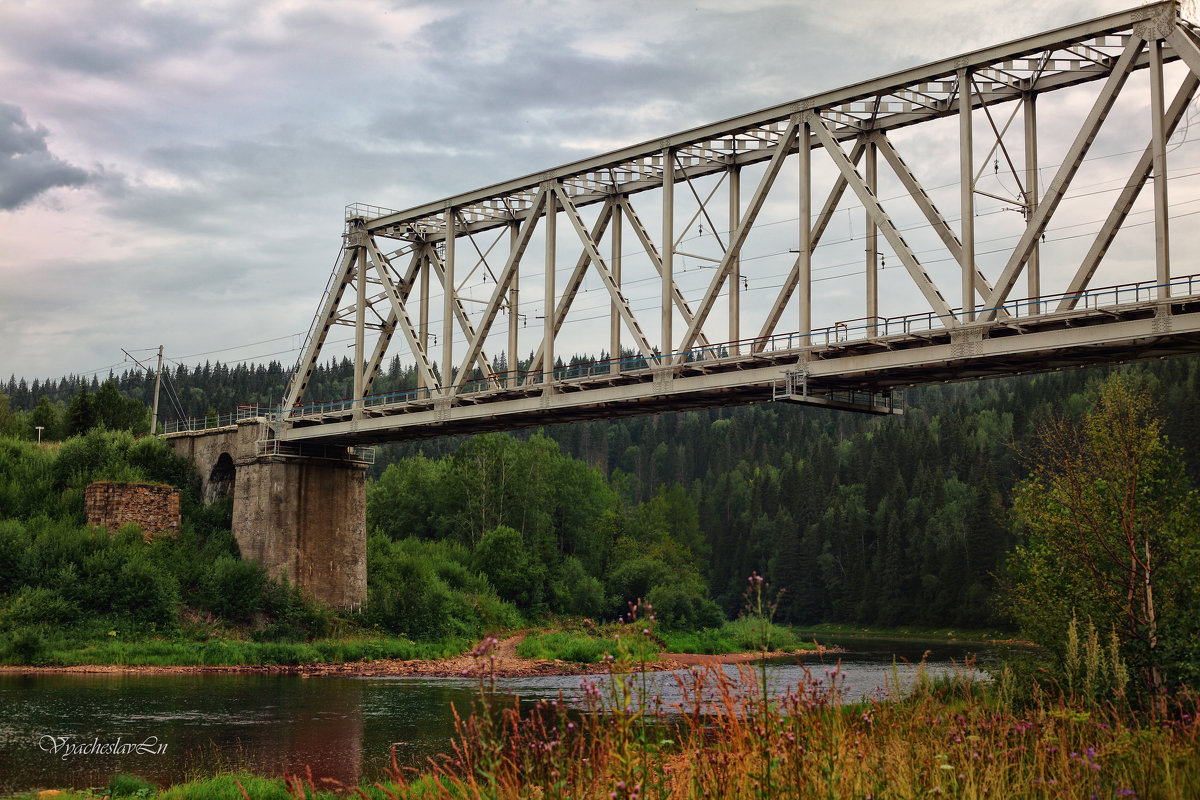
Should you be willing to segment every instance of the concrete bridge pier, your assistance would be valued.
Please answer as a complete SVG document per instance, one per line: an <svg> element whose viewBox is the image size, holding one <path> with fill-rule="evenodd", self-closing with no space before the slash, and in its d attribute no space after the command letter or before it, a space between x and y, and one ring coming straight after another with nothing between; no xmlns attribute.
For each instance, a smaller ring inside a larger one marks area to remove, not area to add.
<svg viewBox="0 0 1200 800"><path fill-rule="evenodd" d="M231 494L233 498L232 530L244 560L259 560L273 577L285 577L314 597L336 608L351 609L361 606L366 596L365 489L366 463L354 458L350 448L325 445L290 446L270 439L270 428L263 419L244 419L234 425L210 430L170 434L166 437L178 455L192 460L200 473L203 498L207 504Z"/></svg>

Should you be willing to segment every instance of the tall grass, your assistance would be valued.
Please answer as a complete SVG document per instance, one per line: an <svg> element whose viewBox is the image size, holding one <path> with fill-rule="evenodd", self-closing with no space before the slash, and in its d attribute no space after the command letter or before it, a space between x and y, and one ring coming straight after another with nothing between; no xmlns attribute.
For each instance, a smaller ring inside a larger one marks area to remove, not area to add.
<svg viewBox="0 0 1200 800"><path fill-rule="evenodd" d="M585 715L571 714L563 702L544 702L527 715L505 708L496 721L481 725L480 713L462 722L454 754L414 784L398 769L385 782L390 797L576 797L613 798L810 797L1116 798L1129 797L1193 798L1200 795L1200 728L1187 712L1140 722L1113 711L1084 711L1060 700L1021 713L1003 708L989 689L966 680L920 688L901 702L846 704L833 686L811 677L764 706L753 669L734 677L711 668L685 673L687 703L668 718L646 706L597 708L604 690L584 688Z"/></svg>
<svg viewBox="0 0 1200 800"><path fill-rule="evenodd" d="M813 647L804 642L787 627L773 624L768 620L756 620L743 617L716 628L708 628L696 631L657 631L653 640L647 643L647 657L651 660L665 653L725 654L760 651L764 642L768 651L794 651ZM627 627L618 623L591 627L569 626L560 631L530 633L518 644L517 654L524 658L554 660L590 664L600 663L606 654L616 657L618 647L614 636Z"/></svg>
<svg viewBox="0 0 1200 800"><path fill-rule="evenodd" d="M129 641L113 638L81 645L60 636L44 643L37 659L38 664L54 666L98 665L135 666L247 666L261 665L296 666L317 663L448 658L462 654L470 647L470 640L451 638L435 641L417 642L397 637L328 639L309 642L264 642L230 639L214 639L203 642L172 640L151 640Z"/></svg>

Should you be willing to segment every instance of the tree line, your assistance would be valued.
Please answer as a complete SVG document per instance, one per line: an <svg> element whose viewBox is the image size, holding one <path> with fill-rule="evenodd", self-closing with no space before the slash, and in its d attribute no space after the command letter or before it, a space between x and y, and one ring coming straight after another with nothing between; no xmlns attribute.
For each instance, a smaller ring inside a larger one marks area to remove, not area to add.
<svg viewBox="0 0 1200 800"><path fill-rule="evenodd" d="M1089 391L1112 370L1092 369L907 390L903 416L882 418L777 404L574 424L500 436L381 445L370 488L372 529L393 543L409 537L466 548L463 564L485 543L508 554L500 562L527 565L521 580L492 576L511 600L527 608L612 610L628 588L687 587L686 602L703 614L709 599L725 614L736 615L746 574L757 571L785 590L779 601L781 622L837 621L879 625L982 626L1004 622L994 602L1005 556L1018 541L1010 511L1014 485L1028 471L1018 454L1027 447L1040 421L1055 413L1082 416ZM282 395L285 373L279 365L216 365L173 370L191 414ZM1200 418L1197 359L1174 359L1136 367L1160 402L1167 441L1181 447L1184 468L1195 475ZM342 397L352 381L352 365L347 358L320 366L309 389L313 397ZM27 387L15 411L54 402L64 383L49 381ZM374 387L382 392L416 384L413 370L394 359ZM128 372L110 381L120 395L145 398L145 376ZM632 559L625 572L615 571L623 554L657 553L658 565Z"/></svg>

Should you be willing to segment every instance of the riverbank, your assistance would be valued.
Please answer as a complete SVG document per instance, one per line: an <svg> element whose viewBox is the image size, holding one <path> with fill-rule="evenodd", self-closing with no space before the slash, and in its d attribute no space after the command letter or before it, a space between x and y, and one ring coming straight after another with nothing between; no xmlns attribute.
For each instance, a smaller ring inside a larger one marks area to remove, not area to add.
<svg viewBox="0 0 1200 800"><path fill-rule="evenodd" d="M1033 646L1030 642L1020 639L1014 632L991 629L926 628L911 626L885 627L869 627L839 623L820 623L822 624L792 626L791 630L799 638L808 641L847 639L943 642L963 644Z"/></svg>
<svg viewBox="0 0 1200 800"><path fill-rule="evenodd" d="M0 674L97 673L206 673L374 676L450 676L486 672L505 677L526 675L591 674L604 672L606 660L619 659L642 664L650 671L669 670L697 664L738 663L766 655L781 656L807 651L828 652L830 648L803 641L784 626L742 618L700 631L665 631L630 623L597 624L581 618L561 618L537 627L511 628L474 640L461 637L422 641L360 633L305 642L263 642L231 630L203 641L158 638L126 640L116 635L40 653L22 663L0 665Z"/></svg>
<svg viewBox="0 0 1200 800"><path fill-rule="evenodd" d="M601 674L611 669L606 662L586 663L559 659L522 657L516 650L528 633L520 632L500 639L486 638L467 651L450 657L428 658L380 658L352 661L332 661L297 664L130 664L0 665L0 674L19 675L59 674L264 674L353 677L424 676L429 677L451 677L491 675L498 677ZM802 649L755 651L717 654L658 652L630 663L640 670L657 672L685 669L692 666L748 663L765 657L769 658L838 652L836 648L811 647Z"/></svg>

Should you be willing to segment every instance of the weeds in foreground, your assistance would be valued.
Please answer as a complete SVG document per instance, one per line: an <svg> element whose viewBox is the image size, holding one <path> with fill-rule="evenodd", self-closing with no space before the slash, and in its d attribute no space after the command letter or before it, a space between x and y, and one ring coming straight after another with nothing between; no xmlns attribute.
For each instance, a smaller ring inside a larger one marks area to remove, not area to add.
<svg viewBox="0 0 1200 800"><path fill-rule="evenodd" d="M527 710L492 707L486 643L478 653L481 707L460 722L453 753L419 773L392 765L384 779L370 787L335 787L365 798L593 798L611 800L666 798L886 797L1039 798L1188 798L1200 796L1200 727L1194 715L1196 697L1182 696L1170 714L1142 717L1081 695L1065 695L1023 708L1004 702L1004 683L978 682L973 670L936 680L920 677L905 697L897 690L855 703L843 695L838 667L818 676L806 670L798 683L772 693L763 665L740 666L735 672L713 666L655 678L677 681L681 702L664 709L638 655L654 635L651 609L633 606L603 680L583 680L577 697L542 702ZM746 597L753 616L770 619L764 584L752 580Z"/></svg>
<svg viewBox="0 0 1200 800"><path fill-rule="evenodd" d="M1063 699L1021 712L998 705L990 688L967 677L921 683L902 701L848 703L831 678L809 675L769 705L770 724L763 725L754 667L733 671L693 669L678 676L685 701L665 714L643 700L613 707L609 701L624 696L609 684L584 682L578 707L556 699L522 712L506 707L488 721L478 713L462 722L454 753L419 774L392 764L385 779L371 786L347 787L307 776L287 782L293 798L317 796L318 790L347 792L362 798L596 798L600 800L651 798L916 797L1009 798L1192 798L1200 794L1200 727L1189 711L1177 706L1171 716L1140 720L1112 710L1085 710Z"/></svg>

